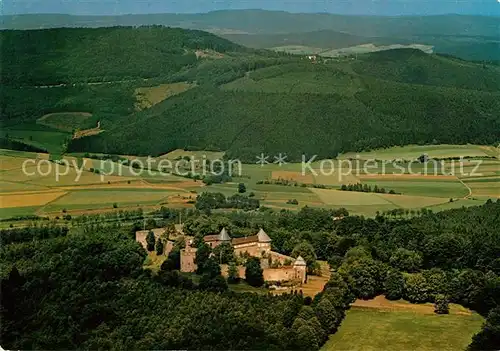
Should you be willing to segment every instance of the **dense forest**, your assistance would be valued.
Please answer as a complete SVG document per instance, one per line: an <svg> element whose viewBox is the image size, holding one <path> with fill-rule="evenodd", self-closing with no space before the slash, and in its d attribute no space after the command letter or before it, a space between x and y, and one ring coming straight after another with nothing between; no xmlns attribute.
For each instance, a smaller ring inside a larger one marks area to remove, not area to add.
<svg viewBox="0 0 500 351"><path fill-rule="evenodd" d="M2 43L1 72L1 84L9 86L37 86L56 85L64 83L99 82L150 78L168 75L195 64L197 59L194 51L198 49L211 49L218 52L237 51L246 51L243 47L206 32L194 31L156 26L134 28L130 27L122 27L87 29L54 29L27 31L0 31L0 39Z"/></svg>
<svg viewBox="0 0 500 351"><path fill-rule="evenodd" d="M383 293L390 299L403 298L415 303L434 302L438 313L447 313L448 302L455 302L475 310L487 317L483 330L474 337L469 348L473 350L491 350L498 346L500 290L500 241L498 229L500 218L500 202L489 201L482 206L434 213L425 209L412 219L390 219L381 215L371 219L348 215L347 211L304 208L300 212L262 210L255 212L240 212L203 214L196 210L183 210L184 231L198 238L226 227L233 237L253 235L257 228L264 227L273 240L273 250L294 256L299 254L305 258L310 270L314 270L317 259L328 260L334 271L324 290L313 299L304 297L299 293L272 296L230 292L217 267L211 260L207 249L199 283L178 273L170 258L157 274L143 268L146 252L134 239L135 228L143 226L139 221L137 227L110 225L105 226L93 216L72 220L80 225L70 230L47 225L1 232L0 266L2 291L1 315L2 319L2 346L9 348L34 349L116 348L121 349L318 349L340 324L349 305L355 297L367 299ZM155 214L174 224L180 214L179 210L163 208ZM119 214L132 219L143 217L140 212ZM332 221L332 216L345 216L342 220Z"/></svg>
<svg viewBox="0 0 500 351"><path fill-rule="evenodd" d="M301 160L302 154L323 157L333 157L342 152L367 150L397 145L442 143L457 144L467 143L492 144L500 139L499 94L493 93L390 82L366 78L364 82L365 89L350 98L333 92L329 94L284 92L270 93L247 91L223 91L215 87L198 87L165 101L154 108L133 115L125 121L121 118L109 121L107 131L100 135L77 140L69 146L71 151L87 151L123 154L158 155L174 149L228 151L228 157L253 162L261 152L271 154L286 153L290 160Z"/></svg>
<svg viewBox="0 0 500 351"><path fill-rule="evenodd" d="M269 48L294 45L303 45L314 51L328 51L335 48L344 48L362 44L386 45L397 44L421 44L433 46L434 52L454 55L467 60L490 61L500 61L500 50L498 50L498 19L493 16L444 15L440 16L397 16L393 17L340 15L324 13L322 8L316 13L290 13L283 11L242 10L220 11L197 14L160 14L109 16L77 16L58 14L34 14L18 16L1 16L0 29L25 29L71 27L98 27L160 25L212 31L219 33L225 38L244 46L259 48Z"/></svg>
<svg viewBox="0 0 500 351"><path fill-rule="evenodd" d="M173 286L172 278L162 274L155 276L141 266L147 254L125 229L108 227L89 231L83 230L67 234L57 228L30 228L10 235L2 249L1 345L7 348L38 349L229 349L277 350L288 349L306 350L317 349L342 320L345 308L352 297L345 283L338 288L325 289L325 296L314 303L300 294L272 296L213 291L213 287L203 286L203 276L199 285ZM219 269L218 278L225 284Z"/></svg>

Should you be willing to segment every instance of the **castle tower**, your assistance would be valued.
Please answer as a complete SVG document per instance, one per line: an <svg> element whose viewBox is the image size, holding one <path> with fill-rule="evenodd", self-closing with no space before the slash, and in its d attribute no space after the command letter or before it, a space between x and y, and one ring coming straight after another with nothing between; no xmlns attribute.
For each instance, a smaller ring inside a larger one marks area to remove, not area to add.
<svg viewBox="0 0 500 351"><path fill-rule="evenodd" d="M223 228L220 233L218 237L218 241L221 243L230 243L231 241L231 239L227 232L228 231L224 228Z"/></svg>
<svg viewBox="0 0 500 351"><path fill-rule="evenodd" d="M180 256L180 261L181 265L180 270L182 272L195 272L198 266L194 263L197 249L189 246L185 246L187 247L183 249L181 249Z"/></svg>
<svg viewBox="0 0 500 351"><path fill-rule="evenodd" d="M263 229L261 228L257 234L258 244L259 249L262 253L263 252L267 253L271 251L271 239Z"/></svg>
<svg viewBox="0 0 500 351"><path fill-rule="evenodd" d="M301 281L301 283L305 283L306 281L306 275L307 265L304 259L300 256L298 256L293 265L294 270L296 279Z"/></svg>

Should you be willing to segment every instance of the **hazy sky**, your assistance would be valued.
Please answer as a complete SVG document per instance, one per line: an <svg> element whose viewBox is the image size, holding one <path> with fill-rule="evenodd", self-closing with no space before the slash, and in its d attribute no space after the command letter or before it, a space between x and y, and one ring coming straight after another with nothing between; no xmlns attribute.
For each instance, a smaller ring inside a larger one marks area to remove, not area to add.
<svg viewBox="0 0 500 351"><path fill-rule="evenodd" d="M435 14L451 13L464 14L500 15L500 0L361 0L0 0L0 6L5 14L34 13L55 13L104 15L112 15L136 13L195 13L226 9L257 9L280 10L292 12L325 12L346 14L388 15Z"/></svg>

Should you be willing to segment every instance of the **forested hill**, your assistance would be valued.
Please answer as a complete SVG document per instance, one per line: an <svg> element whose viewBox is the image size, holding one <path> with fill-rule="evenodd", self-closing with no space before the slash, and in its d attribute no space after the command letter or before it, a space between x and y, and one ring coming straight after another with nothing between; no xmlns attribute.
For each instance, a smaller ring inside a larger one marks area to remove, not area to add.
<svg viewBox="0 0 500 351"><path fill-rule="evenodd" d="M337 48L344 48L362 44L386 45L399 44L419 44L433 47L434 52L448 54L471 60L499 61L498 36L500 25L500 18L495 16L449 15L423 16L357 16L326 13L291 13L283 11L243 10L227 10L190 14L176 13L109 16L78 16L59 14L32 14L9 16L0 16L0 29L30 29L72 27L98 27L160 25L208 31L217 34L242 45L257 48L271 48L293 45L300 45L318 52L325 52Z"/></svg>
<svg viewBox="0 0 500 351"><path fill-rule="evenodd" d="M72 140L67 151L149 155L158 155L177 149L228 151L228 155L252 162L262 152L271 154L286 153L290 159L300 160L303 154L332 158L336 153L418 143L459 143L497 144L500 139L500 67L436 55L429 55L414 49L394 50L351 57L310 60L302 55L296 56L246 48L205 32L158 27L119 28L1 31L4 50L1 60L2 84L0 107L2 122L17 130L29 128L44 115L57 112L92 113L92 121L100 121L100 134ZM147 108L137 108L138 98L157 99ZM68 125L69 131L79 126Z"/></svg>
<svg viewBox="0 0 500 351"><path fill-rule="evenodd" d="M221 53L232 51L247 51L245 48L207 32L157 26L136 28L130 27L122 27L87 29L55 29L24 31L0 31L0 41L2 45L2 54L0 58L1 76L1 85L21 86L32 85L52 85L64 83L113 81L166 76L197 63L195 51L199 49L209 49Z"/></svg>
<svg viewBox="0 0 500 351"><path fill-rule="evenodd" d="M225 84L203 85L165 101L151 109L136 113L126 119L109 120L106 124L106 132L94 137L74 141L70 147L75 151L87 150L127 154L131 152L156 155L178 148L230 151L228 155L252 162L259 153L286 153L290 159L300 160L302 154L330 157L342 152L416 143L466 143L493 144L500 139L500 93L500 72L498 67L471 63L435 55L429 56L417 50L394 50L386 53L353 59L313 63L301 58L247 72L241 68L228 65L212 71L231 73L231 80ZM181 78L190 82L203 72L199 70ZM140 133L146 133L149 138L141 138ZM212 80L219 79L220 75L212 75Z"/></svg>

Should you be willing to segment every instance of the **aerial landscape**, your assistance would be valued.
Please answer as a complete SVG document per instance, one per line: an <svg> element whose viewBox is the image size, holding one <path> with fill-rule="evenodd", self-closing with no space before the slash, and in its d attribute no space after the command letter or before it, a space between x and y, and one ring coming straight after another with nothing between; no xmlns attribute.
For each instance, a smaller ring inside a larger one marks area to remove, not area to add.
<svg viewBox="0 0 500 351"><path fill-rule="evenodd" d="M79 349L156 350L500 350L500 13L497 1L384 1L220 1L44 0L3 1L0 25L0 345L2 349L72 350Z"/></svg>

